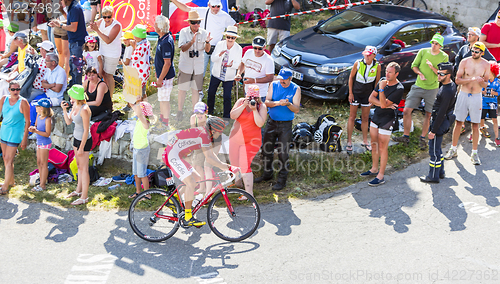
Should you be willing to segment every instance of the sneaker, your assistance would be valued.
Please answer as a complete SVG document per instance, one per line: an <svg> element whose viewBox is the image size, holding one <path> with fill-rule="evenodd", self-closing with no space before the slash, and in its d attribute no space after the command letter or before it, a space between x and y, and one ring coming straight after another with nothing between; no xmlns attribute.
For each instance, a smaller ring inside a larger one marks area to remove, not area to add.
<svg viewBox="0 0 500 284"><path fill-rule="evenodd" d="M199 93L199 102L202 102L204 97L204 94L201 90Z"/></svg>
<svg viewBox="0 0 500 284"><path fill-rule="evenodd" d="M378 175L378 171L377 173L372 173L369 169L368 171L361 173L360 176L365 177L370 176L374 176Z"/></svg>
<svg viewBox="0 0 500 284"><path fill-rule="evenodd" d="M371 181L367 183L371 186L377 186L385 183L385 180L384 179L380 180L377 178L375 178Z"/></svg>
<svg viewBox="0 0 500 284"><path fill-rule="evenodd" d="M471 156L471 160L474 165L481 165L481 163L477 153L473 153Z"/></svg>
<svg viewBox="0 0 500 284"><path fill-rule="evenodd" d="M392 139L393 141L397 142L401 142L405 144L406 145L410 144L409 143L409 138L407 137L402 136L398 137L393 136Z"/></svg>
<svg viewBox="0 0 500 284"><path fill-rule="evenodd" d="M126 107L125 105L124 109L123 107L121 111L124 112L128 112L132 110L130 106L129 108L128 104Z"/></svg>
<svg viewBox="0 0 500 284"><path fill-rule="evenodd" d="M473 139L472 134L471 134L468 139L469 143L473 143Z"/></svg>
<svg viewBox="0 0 500 284"><path fill-rule="evenodd" d="M426 139L422 137L420 137L419 140L419 146L421 150L425 150L426 149L428 144L427 143Z"/></svg>
<svg viewBox="0 0 500 284"><path fill-rule="evenodd" d="M116 182L124 182L129 175L128 175L124 173L121 174L117 176L112 177L112 180Z"/></svg>
<svg viewBox="0 0 500 284"><path fill-rule="evenodd" d="M197 220L194 216L189 220L182 219L183 225L186 226L191 226L200 227L206 224L206 222Z"/></svg>
<svg viewBox="0 0 500 284"><path fill-rule="evenodd" d="M454 149L450 148L443 158L447 160L449 160L458 156L457 150L452 150Z"/></svg>
<svg viewBox="0 0 500 284"><path fill-rule="evenodd" d="M495 145L498 147L500 147L500 138L496 138L495 141Z"/></svg>
<svg viewBox="0 0 500 284"><path fill-rule="evenodd" d="M481 127L479 130L483 137L488 138L490 138L491 137L486 128L487 127Z"/></svg>

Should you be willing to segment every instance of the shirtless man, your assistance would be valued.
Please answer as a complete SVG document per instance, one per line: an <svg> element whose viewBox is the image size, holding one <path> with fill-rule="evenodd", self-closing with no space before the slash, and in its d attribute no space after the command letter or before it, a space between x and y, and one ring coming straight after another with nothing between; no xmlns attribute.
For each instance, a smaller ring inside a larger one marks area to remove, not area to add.
<svg viewBox="0 0 500 284"><path fill-rule="evenodd" d="M487 87L488 79L490 75L489 63L481 57L485 50L485 45L481 42L475 42L471 50L472 56L462 60L459 66L456 78L456 84L461 85L461 89L458 95L455 108L456 122L453 133L452 146L443 158L448 160L457 157L457 146L462 126L467 116L470 115L472 126L473 150L472 148L471 160L474 165L480 165L481 163L477 153L479 134L479 125L481 120L482 106L482 97L481 92L483 88Z"/></svg>

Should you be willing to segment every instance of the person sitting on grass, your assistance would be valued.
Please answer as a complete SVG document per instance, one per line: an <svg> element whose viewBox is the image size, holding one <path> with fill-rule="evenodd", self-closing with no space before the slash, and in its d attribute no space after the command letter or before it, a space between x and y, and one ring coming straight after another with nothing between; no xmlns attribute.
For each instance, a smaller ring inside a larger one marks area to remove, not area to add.
<svg viewBox="0 0 500 284"><path fill-rule="evenodd" d="M133 155L132 172L135 178L136 192L129 196L129 198L134 198L141 193L141 183L144 190L149 190L149 181L147 173L147 169L149 162L150 147L148 139L149 128L155 118L151 104L142 100L142 94L137 99L136 103L132 104L132 108L138 118L135 126L132 140L133 146ZM150 199L150 195L146 195L145 198Z"/></svg>
<svg viewBox="0 0 500 284"><path fill-rule="evenodd" d="M51 104L50 99L45 98L38 100L36 107L37 116L36 118L35 125L29 127L29 132L36 133L37 145L37 164L40 177L40 184L30 190L36 192L46 190L46 186L48 175L48 159L49 151L52 146L52 141L50 137L51 132L52 128L52 117L54 113L51 108Z"/></svg>

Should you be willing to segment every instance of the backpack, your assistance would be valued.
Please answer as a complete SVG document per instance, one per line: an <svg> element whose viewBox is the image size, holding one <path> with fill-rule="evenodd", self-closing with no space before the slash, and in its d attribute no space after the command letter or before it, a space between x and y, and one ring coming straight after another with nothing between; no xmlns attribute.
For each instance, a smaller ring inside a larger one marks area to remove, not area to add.
<svg viewBox="0 0 500 284"><path fill-rule="evenodd" d="M175 184L174 180L173 175L169 167L162 165L154 172L153 181L154 186L160 188L168 188L168 190L174 190L175 188Z"/></svg>
<svg viewBox="0 0 500 284"><path fill-rule="evenodd" d="M342 132L342 128L337 125L333 116L329 114L322 114L318 119L314 127L314 140L320 144L320 149L327 152L332 152L336 151L340 152L342 148L340 144L340 139Z"/></svg>

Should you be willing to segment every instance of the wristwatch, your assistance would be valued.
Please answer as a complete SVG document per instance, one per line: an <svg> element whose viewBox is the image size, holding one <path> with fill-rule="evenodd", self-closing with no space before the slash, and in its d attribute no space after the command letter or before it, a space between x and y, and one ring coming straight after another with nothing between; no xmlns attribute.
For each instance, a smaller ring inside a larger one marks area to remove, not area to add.
<svg viewBox="0 0 500 284"><path fill-rule="evenodd" d="M60 28L63 28L63 23L60 23Z"/></svg>

